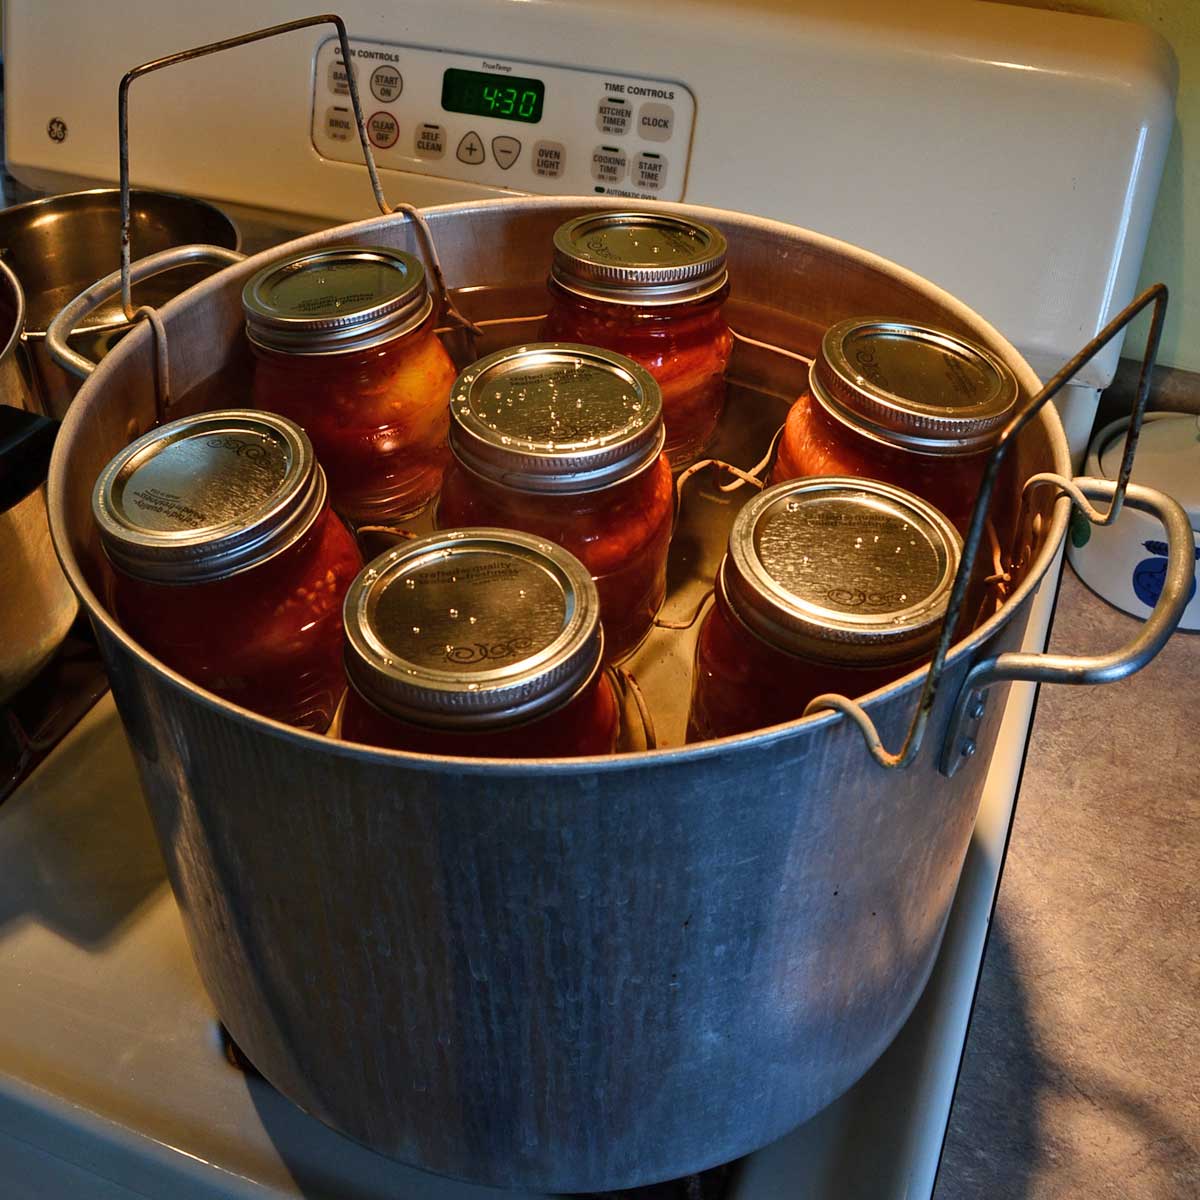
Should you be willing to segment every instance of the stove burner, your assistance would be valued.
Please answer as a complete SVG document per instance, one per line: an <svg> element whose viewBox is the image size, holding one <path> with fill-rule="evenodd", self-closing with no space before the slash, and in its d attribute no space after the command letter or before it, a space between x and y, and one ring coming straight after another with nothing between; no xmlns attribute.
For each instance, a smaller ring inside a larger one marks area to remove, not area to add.
<svg viewBox="0 0 1200 1200"><path fill-rule="evenodd" d="M0 803L11 794L108 689L108 683L96 643L85 620L81 618L72 627L56 655L32 682L0 708Z"/></svg>
<svg viewBox="0 0 1200 1200"><path fill-rule="evenodd" d="M678 1179L645 1187L612 1192L580 1194L573 1200L723 1200L729 1195L736 1164L724 1164L705 1171ZM224 1025L218 1025L224 1054L228 1062L248 1075L270 1085L237 1045Z"/></svg>

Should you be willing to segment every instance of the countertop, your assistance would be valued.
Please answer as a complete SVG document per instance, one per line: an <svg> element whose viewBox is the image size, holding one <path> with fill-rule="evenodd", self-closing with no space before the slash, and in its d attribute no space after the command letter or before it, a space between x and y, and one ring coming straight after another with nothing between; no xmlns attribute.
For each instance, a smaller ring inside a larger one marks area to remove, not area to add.
<svg viewBox="0 0 1200 1200"><path fill-rule="evenodd" d="M1043 686L934 1200L1058 1200L1194 1200L1200 1193L1200 745L1195 722L1200 699L1200 635L1180 633L1144 671L1120 683L1096 687ZM1136 622L1091 594L1066 568L1050 643L1057 651L1082 653L1114 648L1130 637Z"/></svg>

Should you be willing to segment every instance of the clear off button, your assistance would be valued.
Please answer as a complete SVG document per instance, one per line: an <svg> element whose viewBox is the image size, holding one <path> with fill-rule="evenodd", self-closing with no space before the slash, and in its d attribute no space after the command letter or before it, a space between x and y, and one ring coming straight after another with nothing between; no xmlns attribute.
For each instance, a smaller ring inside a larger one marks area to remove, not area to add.
<svg viewBox="0 0 1200 1200"><path fill-rule="evenodd" d="M627 168L626 154L619 147L599 146L593 151L591 167L592 176L598 183L618 183L624 179Z"/></svg>
<svg viewBox="0 0 1200 1200"><path fill-rule="evenodd" d="M374 114L367 120L367 129L369 138L372 144L381 149L387 149L394 146L399 136L399 129L396 119L391 113L381 111Z"/></svg>
<svg viewBox="0 0 1200 1200"><path fill-rule="evenodd" d="M645 103L640 108L638 118L638 133L646 140L664 142L670 140L673 132L674 112L671 106L659 103Z"/></svg>

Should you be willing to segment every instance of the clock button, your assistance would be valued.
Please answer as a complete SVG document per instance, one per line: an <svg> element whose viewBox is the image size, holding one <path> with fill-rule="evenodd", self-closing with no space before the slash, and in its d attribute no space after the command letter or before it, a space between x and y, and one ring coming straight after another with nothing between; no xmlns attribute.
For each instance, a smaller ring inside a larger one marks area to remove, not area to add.
<svg viewBox="0 0 1200 1200"><path fill-rule="evenodd" d="M638 122L638 132L644 139L652 141L668 141L672 137L674 118L674 111L670 105L658 103L647 103L640 106Z"/></svg>
<svg viewBox="0 0 1200 1200"><path fill-rule="evenodd" d="M498 136L492 139L493 154L497 162L502 169L509 169L519 156L521 148L521 142L516 138L509 136Z"/></svg>
<svg viewBox="0 0 1200 1200"><path fill-rule="evenodd" d="M483 144L478 134L474 131L469 131L461 140L457 149L457 157L459 161L469 165L477 165L485 161L485 152Z"/></svg>

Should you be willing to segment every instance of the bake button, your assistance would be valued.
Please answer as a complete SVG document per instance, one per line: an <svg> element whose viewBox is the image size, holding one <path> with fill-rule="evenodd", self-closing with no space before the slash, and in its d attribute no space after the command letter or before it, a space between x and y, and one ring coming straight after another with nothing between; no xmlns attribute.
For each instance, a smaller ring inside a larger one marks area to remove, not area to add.
<svg viewBox="0 0 1200 1200"><path fill-rule="evenodd" d="M498 136L493 138L492 143L493 155L502 170L510 168L519 155L521 148L521 142L516 138L509 136Z"/></svg>
<svg viewBox="0 0 1200 1200"><path fill-rule="evenodd" d="M415 153L419 156L427 158L436 159L443 157L446 149L446 130L438 124L424 123L417 126L415 131L414 144Z"/></svg>
<svg viewBox="0 0 1200 1200"><path fill-rule="evenodd" d="M329 90L338 95L349 95L349 88L345 66L341 59L336 59L330 62L327 78ZM356 67L355 79L358 79Z"/></svg>
<svg viewBox="0 0 1200 1200"><path fill-rule="evenodd" d="M634 182L638 188L653 191L660 191L664 186L669 161L658 153L644 152L637 155L634 165Z"/></svg>
<svg viewBox="0 0 1200 1200"><path fill-rule="evenodd" d="M390 113L381 111L374 114L367 121L368 136L373 145L381 149L387 149L395 145L399 135L399 128L396 120Z"/></svg>
<svg viewBox="0 0 1200 1200"><path fill-rule="evenodd" d="M596 126L602 134L619 136L627 133L632 119L632 112L628 101L624 98L604 96L599 102L597 113Z"/></svg>
<svg viewBox="0 0 1200 1200"><path fill-rule="evenodd" d="M640 107L638 119L638 132L644 139L654 141L669 141L673 131L674 115L672 106L658 103L646 103Z"/></svg>
<svg viewBox="0 0 1200 1200"><path fill-rule="evenodd" d="M478 134L474 131L469 131L461 140L457 149L457 157L459 161L469 165L477 165L484 162L486 156L483 144Z"/></svg>
<svg viewBox="0 0 1200 1200"><path fill-rule="evenodd" d="M563 175L565 167L565 147L562 143L544 140L535 143L532 151L533 159L533 169L536 176L547 178L557 178Z"/></svg>
<svg viewBox="0 0 1200 1200"><path fill-rule="evenodd" d="M596 146L592 156L591 169L592 177L599 183L617 183L624 179L628 162L625 153L619 147L605 146Z"/></svg>
<svg viewBox="0 0 1200 1200"><path fill-rule="evenodd" d="M389 103L399 97L403 90L403 80L401 74L394 66L384 65L375 69L370 78L370 84L371 90L376 99L384 103Z"/></svg>

